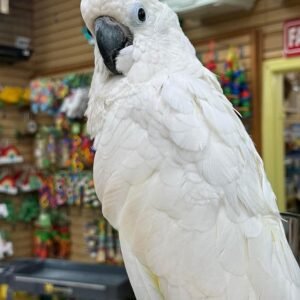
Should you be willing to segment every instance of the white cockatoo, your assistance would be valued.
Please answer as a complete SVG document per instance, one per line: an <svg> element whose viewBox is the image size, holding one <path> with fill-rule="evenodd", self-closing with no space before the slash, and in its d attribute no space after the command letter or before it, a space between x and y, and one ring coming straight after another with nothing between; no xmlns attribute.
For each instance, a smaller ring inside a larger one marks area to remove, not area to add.
<svg viewBox="0 0 300 300"><path fill-rule="evenodd" d="M196 300L200 299L229 300L300 300L300 274L298 265L287 242L274 194L265 174L263 163L230 102L226 99L216 78L196 59L195 50L182 31L175 13L165 4L157 0L82 0L81 9L84 20L96 40L95 53L95 67L87 112L89 132L95 139L94 179L98 196L102 202L103 214L119 232L121 247L128 274L138 300Z"/></svg>

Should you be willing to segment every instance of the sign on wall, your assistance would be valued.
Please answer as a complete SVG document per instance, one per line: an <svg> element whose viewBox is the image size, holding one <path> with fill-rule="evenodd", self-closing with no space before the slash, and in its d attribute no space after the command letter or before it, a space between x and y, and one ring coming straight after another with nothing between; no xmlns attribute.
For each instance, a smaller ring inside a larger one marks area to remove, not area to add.
<svg viewBox="0 0 300 300"><path fill-rule="evenodd" d="M289 57L294 56L300 56L300 19L296 20L293 20L285 22L284 27L284 52L285 56Z"/></svg>

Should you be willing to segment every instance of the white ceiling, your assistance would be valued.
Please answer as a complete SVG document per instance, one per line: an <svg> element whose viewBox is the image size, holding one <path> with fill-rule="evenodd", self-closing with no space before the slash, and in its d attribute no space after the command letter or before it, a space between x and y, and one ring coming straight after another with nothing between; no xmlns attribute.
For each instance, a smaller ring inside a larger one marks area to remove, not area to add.
<svg viewBox="0 0 300 300"><path fill-rule="evenodd" d="M230 6L233 8L245 9L249 9L254 6L253 5L255 1L256 0L161 0L161 1L166 3L173 9L178 13L182 13L194 11L201 8L210 7L214 7L217 9L223 6Z"/></svg>

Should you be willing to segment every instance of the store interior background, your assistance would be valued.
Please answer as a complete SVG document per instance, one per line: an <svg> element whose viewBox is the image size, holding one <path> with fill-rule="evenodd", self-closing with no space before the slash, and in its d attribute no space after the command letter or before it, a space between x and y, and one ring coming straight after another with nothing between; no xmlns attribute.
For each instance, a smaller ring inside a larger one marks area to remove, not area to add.
<svg viewBox="0 0 300 300"><path fill-rule="evenodd" d="M280 73L283 91L280 95L285 115L284 122L283 131L274 133L283 136L281 144L275 146L284 150L284 155L269 154L264 148L265 134L274 139L274 134L266 130L263 110L265 98L270 96L265 90L270 88L264 80L264 67L267 62L278 60L290 60L283 57L283 25L286 20L300 18L300 2L296 0L292 1L276 0L258 0L251 12L229 14L200 21L197 17L183 19L183 29L196 48L199 58L206 64L211 58L215 61L217 69L222 70L230 48L236 49L239 54L239 63L245 68L247 80L252 97L251 106L251 117L247 117L244 121L260 153L264 155L264 160L268 159L267 170L276 191L285 190L285 195L281 196L280 209L300 212L300 158L299 154L300 140L300 60L292 58L295 62L291 71L285 69ZM80 0L10 0L10 15L0 15L0 45L14 45L17 36L28 37L33 53L29 61L10 64L0 63L0 84L2 88L8 86L28 88L32 80L44 78L62 79L71 74L84 75L82 80L87 80L93 68L93 48L88 42L82 31L84 25L79 11ZM56 254L56 256L82 262L107 262L120 264L116 233L101 221L101 212L99 207L80 205L71 205L57 209L67 216L68 229L62 233L70 236L67 253ZM1 171L12 176L20 169L27 170L36 163L37 136L16 133L23 132L29 121L35 120L40 130L43 126L55 126L54 116L40 113L35 115L30 113L30 107L4 103L0 109L0 141L3 148L9 145L16 146L25 161L21 164L6 166L0 164ZM11 221L0 217L0 229L13 244L14 253L12 257L29 257L37 254L36 250L37 220L27 222L16 220ZM16 195L0 194L0 204L9 201L13 204L16 216L26 198L35 197L33 193L20 193ZM113 246L112 253L103 257L99 244L97 250L92 250L94 243L86 236L96 234L110 237L112 246L106 244L106 250ZM276 181L272 168L275 159L281 167L282 173L281 182ZM53 256L47 249L40 249L40 255ZM39 225L44 221L45 216L38 216ZM76 125L69 127L76 136ZM79 121L81 128L80 136L84 130L83 122ZM93 219L97 223L94 227L90 224ZM58 167L50 172L58 172ZM100 232L105 227L104 232Z"/></svg>

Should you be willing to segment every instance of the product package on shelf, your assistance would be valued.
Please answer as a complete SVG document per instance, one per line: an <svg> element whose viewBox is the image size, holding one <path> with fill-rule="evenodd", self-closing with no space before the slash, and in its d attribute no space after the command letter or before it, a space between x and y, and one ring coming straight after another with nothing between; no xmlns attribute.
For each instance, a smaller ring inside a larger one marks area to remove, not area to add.
<svg viewBox="0 0 300 300"><path fill-rule="evenodd" d="M0 174L0 193L12 195L17 195L18 191L17 182L18 173L14 173L11 171L2 171Z"/></svg>
<svg viewBox="0 0 300 300"><path fill-rule="evenodd" d="M19 177L17 179L17 185L20 191L25 193L28 192L38 191L42 186L43 179L42 174L38 172L35 168L25 168L19 173Z"/></svg>
<svg viewBox="0 0 300 300"><path fill-rule="evenodd" d="M71 91L69 96L65 98L60 109L60 112L64 114L69 118L74 119L78 119L83 118L85 112L87 108L88 102L89 88L78 88L71 90Z"/></svg>
<svg viewBox="0 0 300 300"><path fill-rule="evenodd" d="M90 169L93 163L94 153L92 149L92 142L85 132L84 126L77 122L74 122L68 126L69 131L58 126L62 126L60 122L56 127L52 126L45 126L40 129L36 137L35 146L35 159L37 168L41 170L51 170L68 169L75 172L79 172L85 169Z"/></svg>
<svg viewBox="0 0 300 300"><path fill-rule="evenodd" d="M17 215L16 210L14 204L11 200L7 199L4 203L2 201L2 205L5 205L7 214L6 215L3 219L10 223L14 224L17 220Z"/></svg>
<svg viewBox="0 0 300 300"><path fill-rule="evenodd" d="M70 118L82 118L88 102L88 87L90 86L91 78L91 74L83 74L79 75L75 74L73 75L69 75L62 79L56 79L46 78L33 80L30 85L31 95L30 94L31 104L31 108L34 113L43 113L55 116L60 110L65 113Z"/></svg>
<svg viewBox="0 0 300 300"><path fill-rule="evenodd" d="M29 223L37 219L38 215L39 217L40 207L38 201L38 199L36 195L29 195L23 200L18 213L18 220L21 222Z"/></svg>
<svg viewBox="0 0 300 300"><path fill-rule="evenodd" d="M16 208L16 201L13 201L13 199L0 200L0 220L5 220L7 223L16 224L16 222L20 222L29 223L37 218L39 214L39 208L38 199L35 194L30 195L30 194L21 199L23 200L20 202Z"/></svg>
<svg viewBox="0 0 300 300"><path fill-rule="evenodd" d="M30 90L29 88L15 87L10 86L6 86L1 89L0 90L0 101L4 104L16 104L25 105L29 104L30 98Z"/></svg>
<svg viewBox="0 0 300 300"><path fill-rule="evenodd" d="M41 258L46 258L50 257L52 252L53 246L53 236L51 218L50 214L44 211L42 211L39 216L38 220L36 222L34 236L34 255Z"/></svg>
<svg viewBox="0 0 300 300"><path fill-rule="evenodd" d="M67 258L70 256L71 246L70 230L69 223L70 223L69 218L64 212L58 211L52 211L52 216L51 214L52 219L53 229L53 253L54 257L61 258Z"/></svg>
<svg viewBox="0 0 300 300"><path fill-rule="evenodd" d="M39 199L41 207L45 209L48 208L56 208L64 206L76 206L95 207L100 207L100 203L97 197L94 187L92 173L91 171L74 172L66 171L60 171L53 174L49 174L45 176L43 182L42 187L39 192Z"/></svg>
<svg viewBox="0 0 300 300"><path fill-rule="evenodd" d="M0 230L0 260L4 259L6 257L12 256L14 252L13 251L13 245L11 241L10 242L8 236L6 232L2 230Z"/></svg>
<svg viewBox="0 0 300 300"><path fill-rule="evenodd" d="M105 219L102 217L86 224L85 229L85 237L88 251L90 255L96 262L101 263L113 264L122 265L123 261L120 248L120 245L117 233Z"/></svg>
<svg viewBox="0 0 300 300"><path fill-rule="evenodd" d="M227 59L225 64L225 68L224 72L221 76L221 82L224 93L233 105L242 116L242 117L247 118L251 117L251 95L247 81L246 76L246 72L242 65L240 64L238 56L237 49L233 48L230 48Z"/></svg>
<svg viewBox="0 0 300 300"><path fill-rule="evenodd" d="M16 146L12 145L8 145L8 146L0 148L0 166L3 165L20 163L24 161L24 160Z"/></svg>
<svg viewBox="0 0 300 300"><path fill-rule="evenodd" d="M0 193L10 195L16 195L20 193L28 193L32 192L37 191L41 188L42 184L42 176L37 171L32 168L29 169L25 167L20 168L10 169L4 168L0 173Z"/></svg>
<svg viewBox="0 0 300 300"><path fill-rule="evenodd" d="M40 214L37 221L35 226L34 243L34 252L35 256L42 258L56 258L67 259L70 254L70 237L69 222L68 218L65 213L57 211L51 211L43 210Z"/></svg>
<svg viewBox="0 0 300 300"><path fill-rule="evenodd" d="M207 68L217 75L224 93L227 98L232 104L237 112L239 113L248 132L251 133L252 128L250 120L253 114L252 109L252 93L251 93L247 77L247 72L242 63L244 59L244 52L243 47L237 47L231 46L228 51L227 57L224 63L219 56L221 55L220 48L218 51L214 40L210 44L206 60L204 63ZM224 67L222 68L218 65L222 63Z"/></svg>
<svg viewBox="0 0 300 300"><path fill-rule="evenodd" d="M31 108L34 113L39 113L39 112L51 115L55 115L61 104L61 99L68 95L69 91L68 87L63 81L47 79L37 79L32 81L30 85L31 93L30 97L31 101Z"/></svg>
<svg viewBox="0 0 300 300"><path fill-rule="evenodd" d="M56 143L57 134L53 127L42 127L36 136L35 141L35 154L34 152L35 158L36 166L39 170L50 169L54 169L56 168L56 164L58 153L57 154Z"/></svg>
<svg viewBox="0 0 300 300"><path fill-rule="evenodd" d="M32 139L36 133L38 129L38 125L35 119L35 117L33 113L28 110L24 111L22 111L22 113L19 120L18 119L18 123L14 125L15 129L15 134L18 139L21 139L31 137Z"/></svg>

